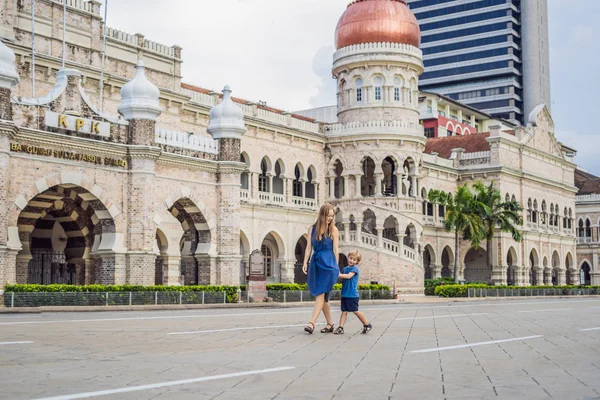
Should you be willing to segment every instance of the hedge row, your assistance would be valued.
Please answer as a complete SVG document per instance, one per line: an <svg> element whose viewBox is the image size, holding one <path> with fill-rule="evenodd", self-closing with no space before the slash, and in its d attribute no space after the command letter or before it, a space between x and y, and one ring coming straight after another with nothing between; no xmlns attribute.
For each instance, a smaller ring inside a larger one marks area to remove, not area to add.
<svg viewBox="0 0 600 400"><path fill-rule="evenodd" d="M300 290L307 291L308 289L307 284L267 284L267 290L272 291L293 291ZM358 290L384 290L389 291L390 287L386 285L376 284L358 284ZM332 290L341 290L343 284L335 284Z"/></svg>
<svg viewBox="0 0 600 400"><path fill-rule="evenodd" d="M100 292L104 293L107 292L225 292L231 296L239 290L245 291L246 285L236 286L152 286L130 285L88 285L84 286L56 284L50 285L28 284L7 284L4 288L4 292L15 292L19 293L30 292ZM266 290L273 291L286 291L308 290L307 284L268 284ZM375 284L358 284L358 290L390 290L390 286ZM341 284L335 284L333 290L341 290Z"/></svg>
<svg viewBox="0 0 600 400"><path fill-rule="evenodd" d="M583 289L594 289L600 291L600 286L578 286L574 285L568 286L529 286L525 287L521 286L494 286L483 284L466 284L464 285L442 285L435 287L434 294L440 297L468 297L468 288L495 289L507 289L520 290L543 289L560 289L564 290L566 295L566 290Z"/></svg>

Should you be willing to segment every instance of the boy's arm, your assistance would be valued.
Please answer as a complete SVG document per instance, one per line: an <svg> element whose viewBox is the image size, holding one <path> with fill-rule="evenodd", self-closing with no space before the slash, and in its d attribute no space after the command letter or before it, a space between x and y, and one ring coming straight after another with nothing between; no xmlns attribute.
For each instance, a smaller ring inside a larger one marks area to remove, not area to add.
<svg viewBox="0 0 600 400"><path fill-rule="evenodd" d="M339 278L346 279L351 279L355 274L355 272L351 272L347 274L340 273L339 276Z"/></svg>

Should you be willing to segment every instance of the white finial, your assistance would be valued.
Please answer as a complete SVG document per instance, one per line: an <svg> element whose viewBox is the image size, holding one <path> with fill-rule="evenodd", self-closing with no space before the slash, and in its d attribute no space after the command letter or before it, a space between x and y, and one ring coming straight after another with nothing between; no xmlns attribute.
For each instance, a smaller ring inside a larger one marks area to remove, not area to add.
<svg viewBox="0 0 600 400"><path fill-rule="evenodd" d="M210 121L207 130L212 135L215 140L226 138L241 139L241 136L247 131L244 122L244 115L243 111L238 105L234 103L231 97L231 89L227 84L223 90L223 99L220 103L213 107L210 113Z"/></svg>
<svg viewBox="0 0 600 400"><path fill-rule="evenodd" d="M10 48L0 41L0 88L5 88L10 89L17 85L19 81L19 76L15 66L15 54Z"/></svg>
<svg viewBox="0 0 600 400"><path fill-rule="evenodd" d="M162 111L159 104L160 90L148 80L145 74L145 67L143 61L139 59L136 66L136 74L134 78L121 88L121 102L117 110L128 120L138 119L151 120L156 120Z"/></svg>

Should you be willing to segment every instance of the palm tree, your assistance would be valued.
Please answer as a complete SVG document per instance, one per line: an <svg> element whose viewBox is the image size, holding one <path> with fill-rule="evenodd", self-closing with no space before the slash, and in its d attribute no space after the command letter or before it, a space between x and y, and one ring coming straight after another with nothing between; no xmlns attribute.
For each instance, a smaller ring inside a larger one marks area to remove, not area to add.
<svg viewBox="0 0 600 400"><path fill-rule="evenodd" d="M454 195L437 190L432 190L429 192L428 199L431 203L438 204L446 207L444 225L447 232L454 231L455 239L454 279L455 283L459 283L458 274L460 236L471 241L472 246L477 249L484 235L482 217L476 212L486 206L479 204L477 200L467 186L466 182L463 186L459 186Z"/></svg>
<svg viewBox="0 0 600 400"><path fill-rule="evenodd" d="M518 228L523 223L522 214L522 208L518 202L514 201L502 201L501 192L495 188L493 180L487 187L479 181L474 184L476 203L479 207L477 211L483 222L483 234L486 240L487 258L487 264L488 268L492 268L493 261L492 256L492 240L496 230L509 233L515 241L519 242L522 236Z"/></svg>

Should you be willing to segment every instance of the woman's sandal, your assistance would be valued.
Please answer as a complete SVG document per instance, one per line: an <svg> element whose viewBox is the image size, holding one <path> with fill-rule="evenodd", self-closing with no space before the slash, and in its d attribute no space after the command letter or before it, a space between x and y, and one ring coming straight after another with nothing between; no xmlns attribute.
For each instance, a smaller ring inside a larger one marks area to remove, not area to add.
<svg viewBox="0 0 600 400"><path fill-rule="evenodd" d="M333 333L337 335L340 334L344 334L344 328L340 326L333 332Z"/></svg>
<svg viewBox="0 0 600 400"><path fill-rule="evenodd" d="M334 330L334 325L332 324L326 324L328 325L319 332L324 333L332 333Z"/></svg>
<svg viewBox="0 0 600 400"><path fill-rule="evenodd" d="M366 334L367 333L371 330L372 330L372 325L369 323L368 325L364 325L363 329L362 334Z"/></svg>
<svg viewBox="0 0 600 400"><path fill-rule="evenodd" d="M304 331L310 333L308 334L312 334L314 330L315 326L312 322L309 322L309 325L305 326Z"/></svg>

